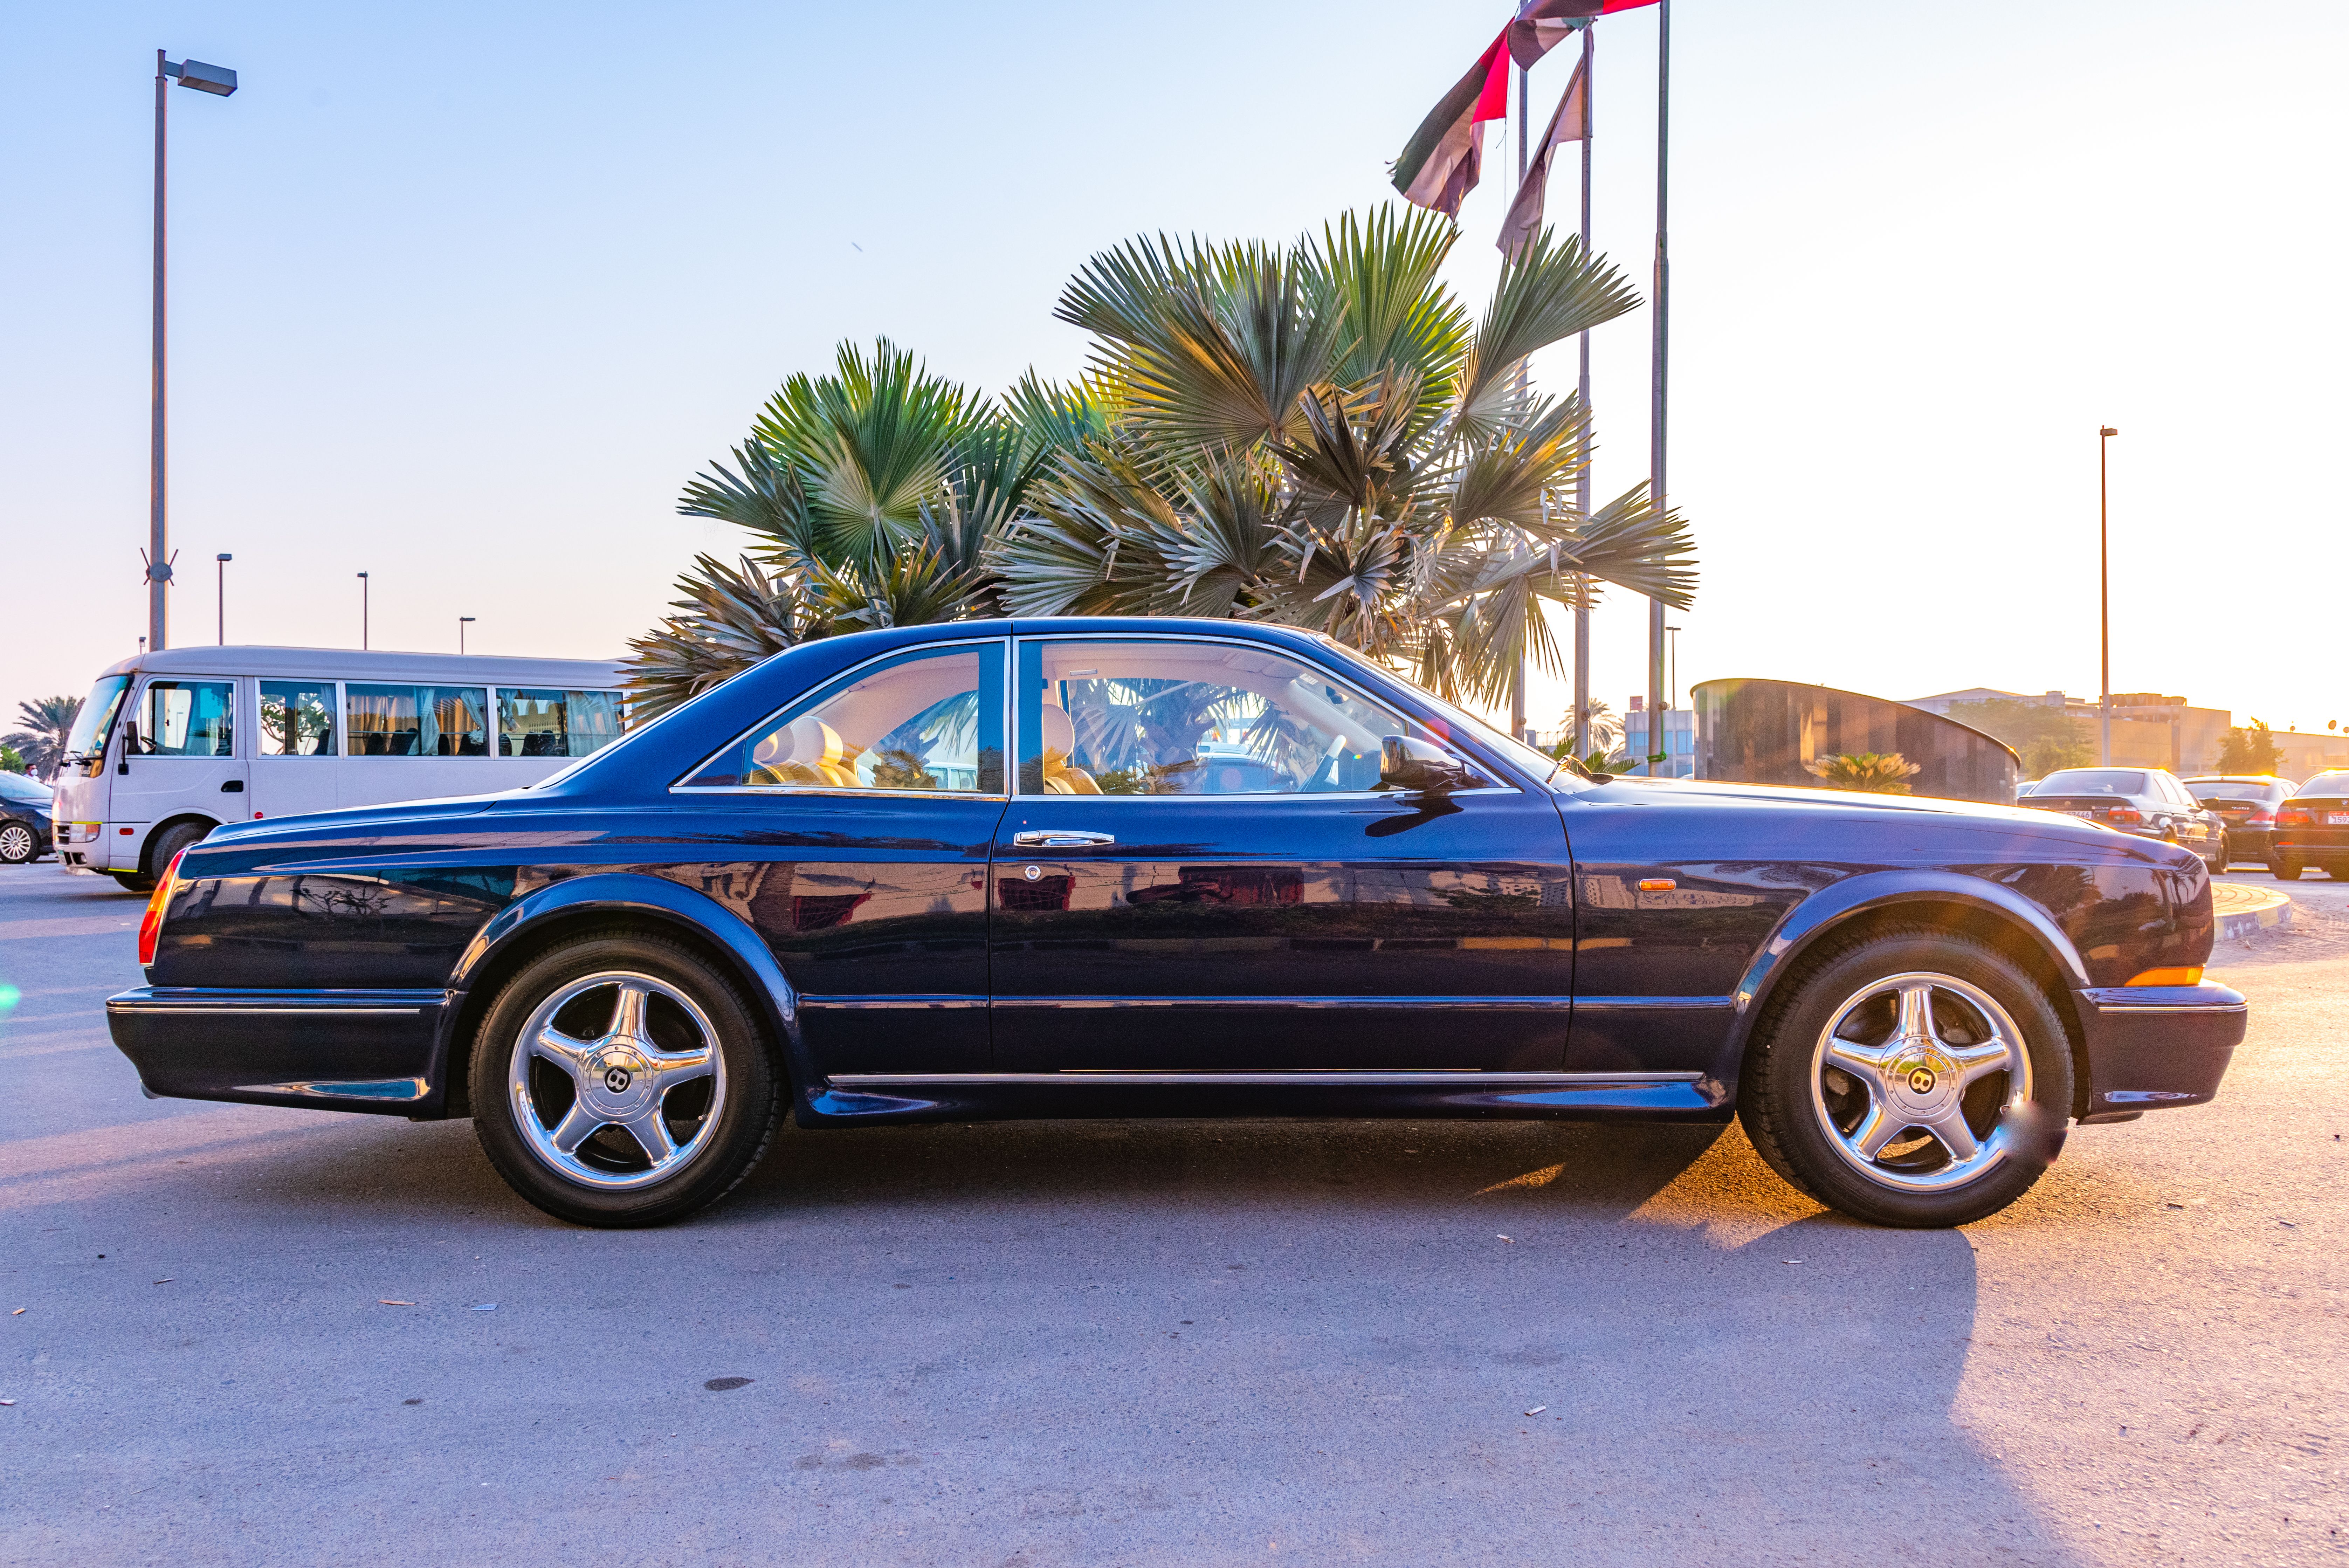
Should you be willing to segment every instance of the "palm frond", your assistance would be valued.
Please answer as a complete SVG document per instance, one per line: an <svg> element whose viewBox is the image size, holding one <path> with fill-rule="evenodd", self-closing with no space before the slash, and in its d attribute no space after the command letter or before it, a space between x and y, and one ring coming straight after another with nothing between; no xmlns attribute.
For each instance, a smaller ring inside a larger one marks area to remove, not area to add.
<svg viewBox="0 0 2349 1568"><path fill-rule="evenodd" d="M1516 394L1511 381L1520 362L1539 349L1623 315L1641 303L1628 281L1604 256L1588 254L1578 234L1560 240L1547 229L1516 261L1506 263L1462 374L1455 408L1458 431L1469 436L1493 431L1506 416Z"/></svg>

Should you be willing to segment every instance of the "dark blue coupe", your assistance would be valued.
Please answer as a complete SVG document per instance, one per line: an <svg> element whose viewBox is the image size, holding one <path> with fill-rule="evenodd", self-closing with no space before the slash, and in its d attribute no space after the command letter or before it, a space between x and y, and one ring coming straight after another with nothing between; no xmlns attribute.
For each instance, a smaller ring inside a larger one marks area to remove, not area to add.
<svg viewBox="0 0 2349 1568"><path fill-rule="evenodd" d="M728 1192L758 1161L787 1103L803 1127L995 1116L1361 1115L1725 1120L1735 1113L1771 1165L1824 1204L1889 1225L1952 1225L2011 1203L2058 1152L2068 1120L2107 1122L2211 1099L2246 1022L2242 997L2200 979L2214 935L2209 875L2193 851L2033 811L1812 791L1593 777L1556 763L1316 635L1226 621L1069 619L963 623L845 636L784 652L528 791L230 826L184 852L157 890L140 940L150 985L109 1001L111 1033L151 1094L473 1120L491 1159L532 1203L585 1225L647 1225L684 1215Z"/></svg>

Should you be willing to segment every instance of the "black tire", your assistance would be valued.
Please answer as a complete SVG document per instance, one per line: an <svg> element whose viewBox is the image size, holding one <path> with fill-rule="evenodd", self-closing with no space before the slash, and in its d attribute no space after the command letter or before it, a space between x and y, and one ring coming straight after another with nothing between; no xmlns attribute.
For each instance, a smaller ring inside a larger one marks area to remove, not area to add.
<svg viewBox="0 0 2349 1568"><path fill-rule="evenodd" d="M143 868L138 873L110 873L126 889L139 893L150 893L180 851L207 837L212 826L210 823L181 822L164 830L150 841Z"/></svg>
<svg viewBox="0 0 2349 1568"><path fill-rule="evenodd" d="M2269 861L2269 868L2271 875L2281 881L2298 881L2305 869L2303 863L2288 858Z"/></svg>
<svg viewBox="0 0 2349 1568"><path fill-rule="evenodd" d="M740 1182L761 1159L776 1128L784 1077L750 1002L730 978L682 943L656 935L613 928L570 938L535 957L504 984L485 1014L472 1055L469 1084L478 1138L492 1162L518 1194L545 1212L574 1223L605 1229L667 1224L713 1202ZM514 1064L524 1036L551 1033L588 1048L569 1070L534 1051ZM688 1052L704 1052L711 1063L696 1074L664 1064L687 1061ZM624 1023L624 991L640 993L634 1033ZM667 1156L654 1156L652 1139L673 1145ZM681 1075L674 1087L664 1086L663 1072ZM625 1116L652 1133L630 1133ZM674 1171L659 1174L663 1159L674 1159ZM574 1147L556 1147L567 1132Z"/></svg>
<svg viewBox="0 0 2349 1568"><path fill-rule="evenodd" d="M1975 939L1915 927L1860 934L1834 943L1805 962L1767 1002L1741 1073L1739 1112L1751 1141L1774 1169L1815 1199L1855 1218L1891 1227L1938 1228L1964 1224L2000 1210L2028 1190L2061 1148L2074 1086L2069 1034L2046 994L2015 961ZM1902 1045L1900 991L1922 992L1931 1007L1932 1050ZM1826 1059L1831 1027L1836 1046L1881 1054L1880 1070L1872 1077ZM1941 1134L1910 1138L1928 1111L1975 1151L1963 1160ZM1854 1144L1864 1142L1871 1106L1888 1130L1868 1158ZM2017 1066L2029 1082L2026 1104L2012 1109ZM1947 1054L1952 1050L1975 1054L1973 1063Z"/></svg>
<svg viewBox="0 0 2349 1568"><path fill-rule="evenodd" d="M2336 862L2327 867L2328 875L2334 880L2349 881L2349 863L2342 863Z"/></svg>
<svg viewBox="0 0 2349 1568"><path fill-rule="evenodd" d="M12 818L0 819L0 864L14 865L24 864L35 858L44 847L29 825Z"/></svg>
<svg viewBox="0 0 2349 1568"><path fill-rule="evenodd" d="M2212 869L2220 874L2225 873L2232 864L2232 853L2231 846L2227 837L2222 834L2218 841L2217 857Z"/></svg>

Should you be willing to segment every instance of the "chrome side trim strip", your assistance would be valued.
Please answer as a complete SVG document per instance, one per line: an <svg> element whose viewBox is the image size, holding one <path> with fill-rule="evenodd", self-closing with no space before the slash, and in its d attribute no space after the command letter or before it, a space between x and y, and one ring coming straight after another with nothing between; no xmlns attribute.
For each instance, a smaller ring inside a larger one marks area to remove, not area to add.
<svg viewBox="0 0 2349 1568"><path fill-rule="evenodd" d="M1180 1072L1103 1070L936 1074L905 1073L833 1075L828 1081L832 1086L843 1089L901 1087L924 1085L1048 1085L1063 1086L1203 1085L1406 1086L1606 1087L1696 1083L1705 1076L1701 1072L1604 1073L1506 1072L1463 1069L1403 1071L1370 1070Z"/></svg>
<svg viewBox="0 0 2349 1568"><path fill-rule="evenodd" d="M2098 1014L2180 1014L2223 1015L2245 1013L2249 1011L2247 1002L2220 1005L2194 1004L2126 1004L2103 1003L2097 1006Z"/></svg>
<svg viewBox="0 0 2349 1568"><path fill-rule="evenodd" d="M798 1003L802 1010L871 1011L983 1010L988 1006L987 997L957 994L906 994L874 996L801 996Z"/></svg>
<svg viewBox="0 0 2349 1568"><path fill-rule="evenodd" d="M203 1015L331 1017L367 1016L418 1016L425 1010L419 1007L371 1007L284 1005L222 1006L219 1005L192 1006L165 1003L109 1003L108 1011L116 1012L181 1015Z"/></svg>
<svg viewBox="0 0 2349 1568"><path fill-rule="evenodd" d="M1508 1010L1551 1010L1568 1007L1575 999L1564 995L1493 996L1304 996L1268 995L1145 996L996 996L991 1000L995 1009L1019 1008L1066 1010L1185 1009L1189 1008L1227 1010L1250 1007L1291 1010L1400 1009L1480 1011Z"/></svg>
<svg viewBox="0 0 2349 1568"><path fill-rule="evenodd" d="M1576 996L1573 1001L1576 1009L1598 1011L1686 1010L1729 1009L1735 1005L1735 998L1725 996Z"/></svg>

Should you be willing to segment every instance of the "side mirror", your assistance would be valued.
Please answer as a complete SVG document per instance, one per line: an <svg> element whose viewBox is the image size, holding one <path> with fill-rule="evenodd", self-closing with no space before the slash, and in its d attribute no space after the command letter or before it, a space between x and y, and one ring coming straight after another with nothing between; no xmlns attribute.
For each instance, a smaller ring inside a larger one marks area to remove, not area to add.
<svg viewBox="0 0 2349 1568"><path fill-rule="evenodd" d="M1471 786L1473 776L1465 767L1431 742L1402 735L1388 735L1381 739L1381 784L1416 793L1439 794Z"/></svg>
<svg viewBox="0 0 2349 1568"><path fill-rule="evenodd" d="M123 729L123 741L118 762L117 773L127 774L129 771L128 761L139 749L139 728L136 721L126 721Z"/></svg>

